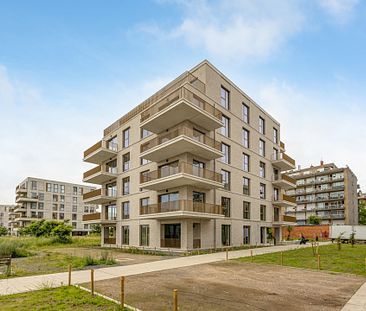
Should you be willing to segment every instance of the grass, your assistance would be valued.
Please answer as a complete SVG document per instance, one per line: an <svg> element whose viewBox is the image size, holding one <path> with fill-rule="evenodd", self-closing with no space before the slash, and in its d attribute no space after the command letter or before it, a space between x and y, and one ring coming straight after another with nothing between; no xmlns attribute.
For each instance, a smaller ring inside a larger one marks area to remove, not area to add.
<svg viewBox="0 0 366 311"><path fill-rule="evenodd" d="M364 276L366 276L365 264L366 252L366 245L356 245L353 247L347 244L343 244L340 252L337 248L337 244L332 244L330 245L320 246L319 251L321 266L321 270L354 274ZM313 254L313 250L310 246L309 248L301 248L294 250L283 252L283 265L299 268L313 269L317 269L317 256ZM275 253L253 256L253 263L264 264L271 264L280 265L280 252ZM236 259L241 262L251 262L252 260L250 257Z"/></svg>
<svg viewBox="0 0 366 311"><path fill-rule="evenodd" d="M65 311L86 310L94 311L115 310L122 310L127 311L127 308L122 309L121 307L113 302L98 296L91 297L91 294L73 286L68 287L50 288L25 293L2 296L0 296L0 305L2 311L24 311L33 310L46 311L61 310Z"/></svg>

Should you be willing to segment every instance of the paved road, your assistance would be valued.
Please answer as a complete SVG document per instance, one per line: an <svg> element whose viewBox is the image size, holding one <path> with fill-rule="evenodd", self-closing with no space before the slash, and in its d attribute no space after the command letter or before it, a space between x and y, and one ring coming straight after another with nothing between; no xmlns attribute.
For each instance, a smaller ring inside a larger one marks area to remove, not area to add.
<svg viewBox="0 0 366 311"><path fill-rule="evenodd" d="M221 261L226 259L226 252L217 253L176 258L132 265L111 267L96 269L94 276L95 281L110 279L121 276L127 276L178 268ZM4 279L0 280L0 295L25 292L41 289L45 287L56 287L66 285L68 281L68 272L51 274ZM301 247L309 247L310 245L303 246L293 245L275 246L253 249L253 255L257 255L277 252L295 249ZM90 270L80 270L72 272L72 284L80 284L90 281ZM241 257L250 257L250 250L229 251L229 259L233 259Z"/></svg>

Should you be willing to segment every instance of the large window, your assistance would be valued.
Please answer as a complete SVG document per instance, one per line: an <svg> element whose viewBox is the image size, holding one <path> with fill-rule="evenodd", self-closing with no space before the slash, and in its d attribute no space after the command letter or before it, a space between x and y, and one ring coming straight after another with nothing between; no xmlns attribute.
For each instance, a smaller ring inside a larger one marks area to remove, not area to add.
<svg viewBox="0 0 366 311"><path fill-rule="evenodd" d="M145 197L147 198L141 198L140 201L140 208L141 214L145 214L148 213L147 208L148 210L149 202L149 197Z"/></svg>
<svg viewBox="0 0 366 311"><path fill-rule="evenodd" d="M250 195L250 180L249 178L243 177L243 194L246 195Z"/></svg>
<svg viewBox="0 0 366 311"><path fill-rule="evenodd" d="M129 226L122 226L122 245L129 245Z"/></svg>
<svg viewBox="0 0 366 311"><path fill-rule="evenodd" d="M122 179L122 185L123 195L127 195L130 194L130 177L126 177Z"/></svg>
<svg viewBox="0 0 366 311"><path fill-rule="evenodd" d="M223 87L221 87L220 98L220 102L223 107L227 109L229 109L230 101L229 94L230 94L228 90Z"/></svg>
<svg viewBox="0 0 366 311"><path fill-rule="evenodd" d="M60 193L63 193L61 194L65 193L65 185L60 185Z"/></svg>
<svg viewBox="0 0 366 311"><path fill-rule="evenodd" d="M265 221L266 219L266 205L260 205L260 219L261 221Z"/></svg>
<svg viewBox="0 0 366 311"><path fill-rule="evenodd" d="M227 137L230 137L230 119L227 117L223 115L222 116L223 127L221 127L221 134Z"/></svg>
<svg viewBox="0 0 366 311"><path fill-rule="evenodd" d="M37 190L37 181L31 181L31 190Z"/></svg>
<svg viewBox="0 0 366 311"><path fill-rule="evenodd" d="M261 178L265 178L265 164L264 162L260 162L259 165L259 175Z"/></svg>
<svg viewBox="0 0 366 311"><path fill-rule="evenodd" d="M149 225L140 225L140 246L149 246L149 242L150 230Z"/></svg>
<svg viewBox="0 0 366 311"><path fill-rule="evenodd" d="M246 154L243 154L243 170L247 172L251 171L250 170L250 156Z"/></svg>
<svg viewBox="0 0 366 311"><path fill-rule="evenodd" d="M261 134L265 134L265 122L264 118L260 117L259 118L259 131Z"/></svg>
<svg viewBox="0 0 366 311"><path fill-rule="evenodd" d="M225 246L230 246L231 242L230 232L231 230L231 226L229 225L222 225L221 231L222 245Z"/></svg>
<svg viewBox="0 0 366 311"><path fill-rule="evenodd" d="M273 141L276 145L278 142L278 130L275 128L273 128Z"/></svg>
<svg viewBox="0 0 366 311"><path fill-rule="evenodd" d="M264 142L261 138L259 141L259 154L264 157L265 155L265 140Z"/></svg>
<svg viewBox="0 0 366 311"><path fill-rule="evenodd" d="M222 181L224 185L224 189L229 190L230 190L230 172L223 170L221 170L222 180Z"/></svg>
<svg viewBox="0 0 366 311"><path fill-rule="evenodd" d="M122 162L123 172L128 171L130 168L130 153L127 153L122 156Z"/></svg>
<svg viewBox="0 0 366 311"><path fill-rule="evenodd" d="M127 202L123 202L122 205L122 219L129 219L130 217L130 203L128 200Z"/></svg>
<svg viewBox="0 0 366 311"><path fill-rule="evenodd" d="M53 192L58 193L58 184L54 184L53 187Z"/></svg>
<svg viewBox="0 0 366 311"><path fill-rule="evenodd" d="M223 158L222 156L221 161L227 164L230 164L230 146L226 144L222 143L221 144L221 149L223 153Z"/></svg>
<svg viewBox="0 0 366 311"><path fill-rule="evenodd" d="M151 132L147 130L142 128L141 131L141 139L145 138L151 135L152 134Z"/></svg>
<svg viewBox="0 0 366 311"><path fill-rule="evenodd" d="M224 212L224 216L226 217L230 217L230 208L231 202L230 198L225 197L221 197L221 204L223 208Z"/></svg>
<svg viewBox="0 0 366 311"><path fill-rule="evenodd" d="M247 105L243 103L242 105L243 109L243 120L245 123L249 123L249 106L247 106Z"/></svg>
<svg viewBox="0 0 366 311"><path fill-rule="evenodd" d="M46 183L46 190L47 192L51 192L52 190L52 185L50 183Z"/></svg>
<svg viewBox="0 0 366 311"><path fill-rule="evenodd" d="M261 199L265 199L266 197L266 185L262 183L260 183L260 197Z"/></svg>
<svg viewBox="0 0 366 311"><path fill-rule="evenodd" d="M243 219L250 219L250 202L244 201L243 202Z"/></svg>
<svg viewBox="0 0 366 311"><path fill-rule="evenodd" d="M109 161L106 165L107 172L113 174L117 174L117 160L115 159L116 160ZM80 187L79 190L81 189Z"/></svg>
<svg viewBox="0 0 366 311"><path fill-rule="evenodd" d="M158 196L158 200L161 211L162 212L176 211L180 209L179 198L179 192L171 192L173 193L169 193L163 194Z"/></svg>
<svg viewBox="0 0 366 311"><path fill-rule="evenodd" d="M106 220L117 220L117 210L116 205L106 205L105 208L105 216Z"/></svg>
<svg viewBox="0 0 366 311"><path fill-rule="evenodd" d="M250 244L250 226L243 226L243 244Z"/></svg>
<svg viewBox="0 0 366 311"><path fill-rule="evenodd" d="M249 148L250 144L250 135L249 131L243 128L243 145L245 148Z"/></svg>
<svg viewBox="0 0 366 311"><path fill-rule="evenodd" d="M130 128L128 128L124 130L123 133L123 147L126 148L130 145Z"/></svg>

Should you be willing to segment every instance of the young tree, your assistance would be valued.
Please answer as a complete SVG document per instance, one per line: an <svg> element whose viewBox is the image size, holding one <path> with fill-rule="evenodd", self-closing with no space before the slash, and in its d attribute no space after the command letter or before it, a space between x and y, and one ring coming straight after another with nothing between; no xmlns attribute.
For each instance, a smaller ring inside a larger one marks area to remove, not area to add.
<svg viewBox="0 0 366 311"><path fill-rule="evenodd" d="M287 227L288 234L287 238L288 242L290 239L291 233L293 230L293 226L289 225Z"/></svg>
<svg viewBox="0 0 366 311"><path fill-rule="evenodd" d="M315 215L310 215L312 216L309 216L308 220L309 224L314 225L319 225L321 223L321 219L319 217Z"/></svg>
<svg viewBox="0 0 366 311"><path fill-rule="evenodd" d="M358 209L359 207L359 224L364 225L366 225L366 203L363 201L362 200L359 204Z"/></svg>
<svg viewBox="0 0 366 311"><path fill-rule="evenodd" d="M0 226L0 236L4 236L8 235L8 231L6 227L2 226Z"/></svg>

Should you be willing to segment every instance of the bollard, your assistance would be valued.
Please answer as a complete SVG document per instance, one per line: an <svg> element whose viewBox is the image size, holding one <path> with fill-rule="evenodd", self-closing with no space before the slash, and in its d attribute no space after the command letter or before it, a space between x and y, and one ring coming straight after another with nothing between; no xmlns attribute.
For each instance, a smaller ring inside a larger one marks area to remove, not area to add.
<svg viewBox="0 0 366 311"><path fill-rule="evenodd" d="M89 270L91 271L91 293L93 297L94 295L94 269Z"/></svg>
<svg viewBox="0 0 366 311"><path fill-rule="evenodd" d="M281 266L283 266L283 252L281 252L281 255L280 259L281 257L280 262L281 262Z"/></svg>
<svg viewBox="0 0 366 311"><path fill-rule="evenodd" d="M316 248L316 252L318 256L319 254L319 242L315 243L317 244Z"/></svg>
<svg viewBox="0 0 366 311"><path fill-rule="evenodd" d="M319 271L320 269L320 255L317 255L317 267Z"/></svg>
<svg viewBox="0 0 366 311"><path fill-rule="evenodd" d="M123 275L120 279L120 298L121 306L122 310L124 308L125 296L124 287L124 283L125 279Z"/></svg>
<svg viewBox="0 0 366 311"><path fill-rule="evenodd" d="M366 270L366 257L365 259L365 272Z"/></svg>
<svg viewBox="0 0 366 311"><path fill-rule="evenodd" d="M229 256L228 255L228 248L226 248L226 259L227 261Z"/></svg>
<svg viewBox="0 0 366 311"><path fill-rule="evenodd" d="M253 250L250 250L251 260L253 263Z"/></svg>
<svg viewBox="0 0 366 311"><path fill-rule="evenodd" d="M173 311L178 311L178 291L179 290L175 289L173 291Z"/></svg>
<svg viewBox="0 0 366 311"><path fill-rule="evenodd" d="M70 264L68 267L68 286L71 286L71 274L72 268Z"/></svg>

